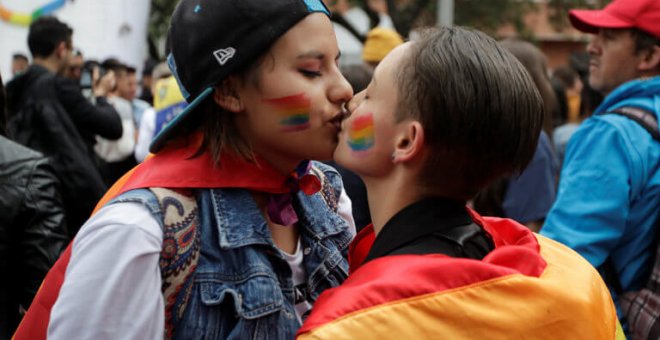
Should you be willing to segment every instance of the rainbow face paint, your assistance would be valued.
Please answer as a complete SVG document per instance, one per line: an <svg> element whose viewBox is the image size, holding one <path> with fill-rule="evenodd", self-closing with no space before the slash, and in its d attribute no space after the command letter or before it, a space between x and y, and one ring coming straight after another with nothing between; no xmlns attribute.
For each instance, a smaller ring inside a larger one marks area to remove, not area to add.
<svg viewBox="0 0 660 340"><path fill-rule="evenodd" d="M375 140L374 131L373 114L369 113L358 117L353 120L348 133L348 146L355 152L363 152L368 150L374 146Z"/></svg>
<svg viewBox="0 0 660 340"><path fill-rule="evenodd" d="M309 116L310 106L310 100L303 94L296 95L279 98L263 100L265 103L269 104L280 118L281 130L285 132L294 132L304 130L310 128Z"/></svg>

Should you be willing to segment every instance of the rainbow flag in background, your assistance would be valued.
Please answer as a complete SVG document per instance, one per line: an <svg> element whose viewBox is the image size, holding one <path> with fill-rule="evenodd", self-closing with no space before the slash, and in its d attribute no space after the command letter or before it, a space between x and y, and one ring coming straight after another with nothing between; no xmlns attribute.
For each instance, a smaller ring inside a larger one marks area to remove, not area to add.
<svg viewBox="0 0 660 340"><path fill-rule="evenodd" d="M277 114L280 118L280 123L282 126L282 131L288 132L292 132L304 130L310 127L309 117L310 105L310 100L303 94L300 94L291 96L273 99L263 100L272 106Z"/></svg>
<svg viewBox="0 0 660 340"><path fill-rule="evenodd" d="M32 22L40 17L52 14L54 12L64 6L67 0L52 0L46 4L34 10L30 13L20 12L16 12L11 10L0 4L0 19L12 24L23 26L29 26Z"/></svg>
<svg viewBox="0 0 660 340"><path fill-rule="evenodd" d="M373 114L369 113L354 119L348 133L348 143L352 150L357 151L365 151L373 147L375 139L374 138L374 133Z"/></svg>

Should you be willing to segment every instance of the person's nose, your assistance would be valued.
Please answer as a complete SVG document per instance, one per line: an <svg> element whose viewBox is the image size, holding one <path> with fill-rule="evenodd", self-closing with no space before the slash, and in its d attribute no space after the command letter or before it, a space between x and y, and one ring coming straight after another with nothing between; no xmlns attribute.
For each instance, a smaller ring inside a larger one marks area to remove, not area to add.
<svg viewBox="0 0 660 340"><path fill-rule="evenodd" d="M587 52L591 55L599 55L602 49L602 38L598 35L593 35L586 48Z"/></svg>
<svg viewBox="0 0 660 340"><path fill-rule="evenodd" d="M366 95L366 90L364 90L354 95L347 105L347 108L349 115L352 114L361 103L364 99Z"/></svg>
<svg viewBox="0 0 660 340"><path fill-rule="evenodd" d="M340 104L344 104L350 101L353 96L353 90L350 84L344 77L338 69L337 69L330 85L328 96L330 101L334 103Z"/></svg>

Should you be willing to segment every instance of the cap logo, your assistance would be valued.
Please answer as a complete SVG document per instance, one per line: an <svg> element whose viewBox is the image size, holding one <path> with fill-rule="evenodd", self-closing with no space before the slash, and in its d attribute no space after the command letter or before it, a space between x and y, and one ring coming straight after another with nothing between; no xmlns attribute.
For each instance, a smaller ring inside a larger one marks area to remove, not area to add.
<svg viewBox="0 0 660 340"><path fill-rule="evenodd" d="M234 57L236 50L231 47L227 47L229 48L220 49L213 52L213 54L216 59L221 66L225 65L229 60L230 59Z"/></svg>
<svg viewBox="0 0 660 340"><path fill-rule="evenodd" d="M304 2L307 6L309 11L313 13L316 12L320 12L324 13L329 16L330 16L330 12L329 11L325 5L321 0L304 0ZM330 1L333 2L335 1Z"/></svg>

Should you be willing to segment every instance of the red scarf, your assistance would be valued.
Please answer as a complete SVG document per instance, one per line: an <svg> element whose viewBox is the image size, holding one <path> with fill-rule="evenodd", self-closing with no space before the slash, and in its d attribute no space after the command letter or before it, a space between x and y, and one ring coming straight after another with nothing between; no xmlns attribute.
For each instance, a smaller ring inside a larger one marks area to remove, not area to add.
<svg viewBox="0 0 660 340"><path fill-rule="evenodd" d="M140 188L161 187L175 189L214 188L239 188L282 196L290 197L291 193L299 189L309 195L320 190L319 180L314 176L301 174L300 168L307 170L307 163L288 176L279 172L266 161L256 156L254 162L249 162L238 156L230 154L222 154L219 166L215 166L211 156L208 152L195 157L202 143L202 133L196 133L187 138L172 142L164 149L127 173L111 187L98 204L94 213L114 198L127 191ZM14 335L16 340L46 339L51 309L56 301L65 278L65 273L71 254L73 242L72 241L48 273L30 307ZM271 219L277 223L271 214Z"/></svg>

